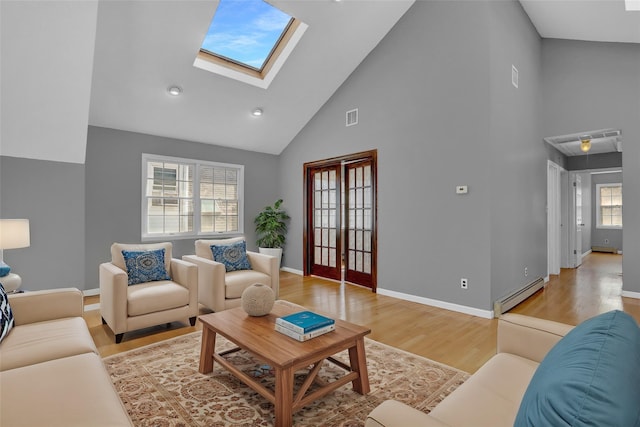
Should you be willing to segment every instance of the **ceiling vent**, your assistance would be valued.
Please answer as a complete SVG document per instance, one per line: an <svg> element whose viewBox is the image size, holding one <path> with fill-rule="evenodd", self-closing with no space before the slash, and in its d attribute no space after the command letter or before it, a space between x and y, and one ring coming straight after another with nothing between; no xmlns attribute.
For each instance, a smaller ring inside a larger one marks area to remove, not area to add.
<svg viewBox="0 0 640 427"><path fill-rule="evenodd" d="M346 125L347 127L355 125L359 124L358 123L358 109L356 108L357 109L350 110L346 112Z"/></svg>

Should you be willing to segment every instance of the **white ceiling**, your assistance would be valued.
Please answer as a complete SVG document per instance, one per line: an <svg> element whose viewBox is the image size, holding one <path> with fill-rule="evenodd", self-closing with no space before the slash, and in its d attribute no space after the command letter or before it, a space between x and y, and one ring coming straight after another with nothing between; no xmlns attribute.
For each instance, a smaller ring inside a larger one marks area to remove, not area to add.
<svg viewBox="0 0 640 427"><path fill-rule="evenodd" d="M533 23L541 37L550 38L589 41L610 42L640 43L640 11L625 11L625 0L520 0L521 4Z"/></svg>
<svg viewBox="0 0 640 427"><path fill-rule="evenodd" d="M193 64L217 5L217 1L105 1L99 5L90 114L90 124L275 154L279 154L386 34L414 1L292 1L272 0L274 5L307 24L308 28L268 89L258 88L196 68ZM183 94L179 97L170 97L165 90L173 84L183 87ZM259 107L265 113L258 119L250 112Z"/></svg>
<svg viewBox="0 0 640 427"><path fill-rule="evenodd" d="M622 133L620 129L603 129L544 138L546 142L550 144L566 156L574 156L589 155L616 152L622 152ZM590 147L586 153L581 150L581 142L587 139L590 143Z"/></svg>
<svg viewBox="0 0 640 427"><path fill-rule="evenodd" d="M269 88L261 89L195 68L193 62L217 5L217 0L86 0L73 2L57 0L0 0L1 80L0 155L82 163L85 158L87 125L102 126L275 154L280 153L412 5L414 0L273 0L273 4L310 26ZM624 12L624 0L520 0L541 37L596 41L640 43L640 12ZM181 85L184 93L179 97L168 96L166 89L172 85ZM250 113L257 106L265 111L261 118L252 117Z"/></svg>

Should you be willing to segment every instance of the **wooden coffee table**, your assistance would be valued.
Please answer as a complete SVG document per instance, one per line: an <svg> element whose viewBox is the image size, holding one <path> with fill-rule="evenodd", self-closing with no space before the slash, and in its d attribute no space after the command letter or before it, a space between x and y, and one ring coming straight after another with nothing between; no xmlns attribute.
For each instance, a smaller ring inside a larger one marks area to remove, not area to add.
<svg viewBox="0 0 640 427"><path fill-rule="evenodd" d="M370 391L364 344L364 336L370 333L370 329L337 319L335 320L336 330L304 342L299 342L275 330L275 318L307 309L285 301L276 301L271 313L262 317L251 317L240 307L215 313L199 316L199 320L203 323L203 328L199 372L208 373L213 370L214 360L270 402L275 406L275 427L292 426L292 414L302 407L345 384L351 382L355 391L361 394L366 394ZM271 366L275 373L275 393L227 361L224 356L242 349L251 352L258 358ZM331 383L321 382L320 388L308 393L309 388L316 378L322 364L325 359L348 371L344 376ZM219 353L215 352L216 334L220 334L239 347ZM294 372L305 367L311 367L308 375L294 397ZM348 348L350 365L330 357L337 353Z"/></svg>

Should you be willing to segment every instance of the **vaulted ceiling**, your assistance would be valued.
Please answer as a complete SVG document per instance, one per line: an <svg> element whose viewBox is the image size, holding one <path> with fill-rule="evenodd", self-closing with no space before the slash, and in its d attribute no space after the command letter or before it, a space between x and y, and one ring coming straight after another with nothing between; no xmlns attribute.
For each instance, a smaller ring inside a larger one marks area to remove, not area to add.
<svg viewBox="0 0 640 427"><path fill-rule="evenodd" d="M138 1L110 0L57 1L1 0L0 4L1 80L0 155L80 163L85 159L87 126L94 125L275 154L282 151L412 5L414 0L355 0L333 1L269 0L273 4L310 26L268 89L258 88L196 68L193 63L217 5L217 0L160 0ZM640 43L640 12L624 12L624 0L520 0L542 37L600 41ZM166 91L172 84L183 88L182 96L172 97ZM265 111L259 119L249 113L257 106Z"/></svg>

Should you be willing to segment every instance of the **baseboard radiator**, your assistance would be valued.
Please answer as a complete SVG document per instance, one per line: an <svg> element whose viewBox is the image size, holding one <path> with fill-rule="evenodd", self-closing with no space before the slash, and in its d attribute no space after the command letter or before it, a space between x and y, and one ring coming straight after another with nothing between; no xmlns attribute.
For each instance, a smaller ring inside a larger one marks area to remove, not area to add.
<svg viewBox="0 0 640 427"><path fill-rule="evenodd" d="M599 252L612 253L616 254L618 252L617 248L601 246L592 246L592 252Z"/></svg>
<svg viewBox="0 0 640 427"><path fill-rule="evenodd" d="M494 316L498 317L502 314L508 311L528 298L544 286L544 278L539 278L526 285L522 288L513 292L510 294L494 302Z"/></svg>

